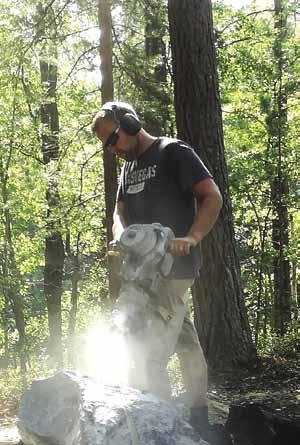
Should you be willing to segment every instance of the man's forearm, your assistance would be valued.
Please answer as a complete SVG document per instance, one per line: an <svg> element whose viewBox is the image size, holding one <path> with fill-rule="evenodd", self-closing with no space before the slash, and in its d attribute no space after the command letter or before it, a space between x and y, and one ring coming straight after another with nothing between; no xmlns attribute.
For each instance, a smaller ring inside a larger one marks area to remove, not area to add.
<svg viewBox="0 0 300 445"><path fill-rule="evenodd" d="M210 231L213 227L217 219L219 214L222 207L222 199L220 196L217 200L215 196L208 196L202 201L198 203L198 210L193 224L188 232L187 236L195 240L195 244L199 243Z"/></svg>
<svg viewBox="0 0 300 445"><path fill-rule="evenodd" d="M113 217L113 224L112 231L114 240L119 240L122 233L127 226L125 219L123 215L117 214L115 213Z"/></svg>

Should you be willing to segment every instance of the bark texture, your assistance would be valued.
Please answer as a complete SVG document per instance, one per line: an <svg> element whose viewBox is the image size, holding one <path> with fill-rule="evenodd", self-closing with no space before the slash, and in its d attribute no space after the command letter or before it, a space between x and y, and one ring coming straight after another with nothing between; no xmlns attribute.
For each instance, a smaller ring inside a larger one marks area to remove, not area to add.
<svg viewBox="0 0 300 445"><path fill-rule="evenodd" d="M101 32L100 45L101 71L102 83L101 87L102 105L108 101L113 100L114 91L113 90L112 52L112 29L111 0L99 0L98 5L98 10L99 24ZM108 151L103 151L104 180L105 202L105 222L107 242L107 246L113 238L112 232L113 218L113 214L115 205L117 188L117 170L116 157ZM114 301L117 297L119 288L116 276L117 272L113 257L108 257L109 282L110 296Z"/></svg>
<svg viewBox="0 0 300 445"><path fill-rule="evenodd" d="M150 66L151 64L155 63L153 71L150 75L146 74L148 82L144 82L144 89L147 102L145 109L145 128L150 134L157 135L163 134L166 126L166 122L170 121L169 111L171 103L171 97L167 93L167 80L168 70L167 63L166 46L164 42L165 35L167 31L164 20L165 14L165 4L159 0L144 0L144 13L145 25L144 32L145 38L144 42L145 48L145 55ZM153 113L151 104L154 102L159 103L159 113ZM148 86L151 82L152 86L151 91L148 90Z"/></svg>
<svg viewBox="0 0 300 445"><path fill-rule="evenodd" d="M57 179L57 172L52 172L48 177L48 181L46 193L47 209L47 227L45 243L44 289L47 306L49 333L49 354L52 365L58 368L63 366L61 300L63 291L62 286L64 262L64 247L59 225L55 212L59 208L60 202ZM47 60L41 58L40 63L40 69L41 81L44 93L40 108L40 113L42 126L41 139L41 148L43 155L43 160L46 165L53 161L57 160L59 156L59 118L56 100L57 72L57 66ZM40 15L44 14L43 9L40 4Z"/></svg>
<svg viewBox="0 0 300 445"><path fill-rule="evenodd" d="M200 279L196 280L193 293L195 312L195 322L199 337L210 367L221 368L225 366L248 365L255 356L241 285L239 262L236 254L233 225L231 201L229 196L227 170L225 161L221 110L216 67L216 58L213 35L212 10L211 2L207 0L168 0L171 45L173 61L174 89L178 136L192 145L210 170L223 195L224 203L219 219L213 230L205 239L202 244L203 261Z"/></svg>
<svg viewBox="0 0 300 445"><path fill-rule="evenodd" d="M287 331L291 321L291 303L292 299L291 278L291 272L290 263L287 254L287 250L289 243L289 222L288 207L289 185L286 170L288 168L285 164L284 156L286 149L286 138L288 129L287 98L286 88L284 83L285 59L283 51L283 46L287 36L287 13L285 4L286 2L282 0L274 0L275 22L275 38L273 50L276 67L276 78L274 84L273 108L269 116L268 123L271 150L273 155L277 161L275 166L271 183L271 196L273 211L272 238L274 251L273 263L274 285L274 323L277 334L284 335Z"/></svg>
<svg viewBox="0 0 300 445"><path fill-rule="evenodd" d="M68 365L74 366L76 354L76 351L74 347L74 342L76 330L77 313L78 307L79 292L80 270L79 248L80 240L80 233L77 234L76 244L73 251L71 245L71 237L69 229L66 235L65 248L68 260L69 266L69 271L71 282L71 302L68 321Z"/></svg>

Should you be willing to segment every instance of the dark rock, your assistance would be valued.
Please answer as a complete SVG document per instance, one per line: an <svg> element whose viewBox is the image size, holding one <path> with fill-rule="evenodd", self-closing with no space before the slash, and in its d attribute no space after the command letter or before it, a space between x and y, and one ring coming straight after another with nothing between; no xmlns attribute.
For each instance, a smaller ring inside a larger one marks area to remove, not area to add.
<svg viewBox="0 0 300 445"><path fill-rule="evenodd" d="M128 387L122 387L103 385L98 385L88 377L83 377L71 372L61 372L50 378L33 382L31 386L22 397L18 423L18 427L21 438L25 445L206 445L194 431L192 427L183 419L182 415L172 404L159 399L150 393L146 394Z"/></svg>
<svg viewBox="0 0 300 445"><path fill-rule="evenodd" d="M292 419L288 419L276 414L270 412L262 406L256 403L245 402L240 404L230 406L229 415L226 424L226 429L233 439L235 445L299 445L300 441L300 427L299 423Z"/></svg>
<svg viewBox="0 0 300 445"><path fill-rule="evenodd" d="M41 380L37 380L33 382L29 390L25 392L21 400L18 427L21 438L24 444L35 444L39 445L46 444L77 444L80 427L80 398L79 381L74 373L67 373L60 373L50 378Z"/></svg>

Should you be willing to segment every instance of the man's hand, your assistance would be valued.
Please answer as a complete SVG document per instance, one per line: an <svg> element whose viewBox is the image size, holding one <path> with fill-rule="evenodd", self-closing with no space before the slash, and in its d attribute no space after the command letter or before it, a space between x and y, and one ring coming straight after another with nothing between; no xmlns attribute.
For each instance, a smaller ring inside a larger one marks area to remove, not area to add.
<svg viewBox="0 0 300 445"><path fill-rule="evenodd" d="M108 252L107 252L109 256L117 256L117 257L121 256L121 254L119 244L119 240L113 240L109 242L108 248Z"/></svg>
<svg viewBox="0 0 300 445"><path fill-rule="evenodd" d="M184 256L189 254L190 252L191 247L195 247L198 243L196 239L191 236L185 236L187 237L175 238L170 242L170 244L169 248L171 253L175 256Z"/></svg>

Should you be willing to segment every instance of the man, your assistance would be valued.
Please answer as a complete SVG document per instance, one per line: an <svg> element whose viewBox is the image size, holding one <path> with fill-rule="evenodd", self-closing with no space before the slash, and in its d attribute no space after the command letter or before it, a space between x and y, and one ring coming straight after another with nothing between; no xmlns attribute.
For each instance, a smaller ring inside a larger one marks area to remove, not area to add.
<svg viewBox="0 0 300 445"><path fill-rule="evenodd" d="M178 353L184 382L191 401L191 423L200 431L208 427L207 393L207 365L195 329L188 316L188 291L198 273L199 265L199 250L198 245L213 226L222 206L222 197L212 177L192 148L185 143L174 139L156 138L143 129L136 113L131 105L121 102L107 102L95 116L92 125L92 130L102 142L104 148L125 160L122 170L114 215L113 233L115 239L119 239L122 232L128 225L138 223L142 224L159 223L172 229L175 235L170 244L170 250L175 259L170 276L162 282L155 303L157 308L155 324L149 329L146 346L147 356L143 365L146 379L141 385L138 381L142 369L136 356L136 373L130 383L142 389L146 389L167 399L172 395L166 367L169 358L174 352ZM158 310L163 307L164 312Z"/></svg>

